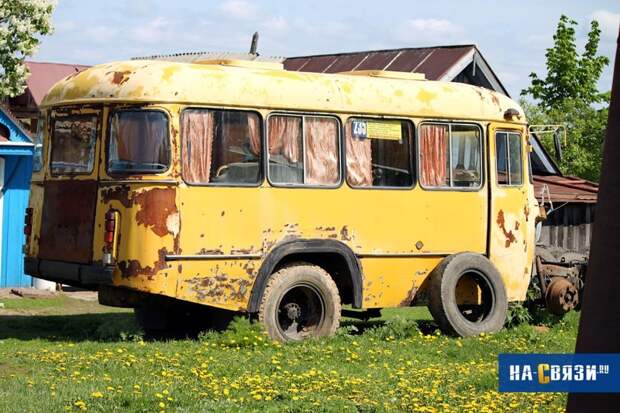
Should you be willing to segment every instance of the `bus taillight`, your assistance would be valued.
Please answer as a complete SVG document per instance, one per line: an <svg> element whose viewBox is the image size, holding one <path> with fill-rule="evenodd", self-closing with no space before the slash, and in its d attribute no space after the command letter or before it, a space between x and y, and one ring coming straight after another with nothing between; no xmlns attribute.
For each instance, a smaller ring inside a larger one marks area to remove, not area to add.
<svg viewBox="0 0 620 413"><path fill-rule="evenodd" d="M113 265L113 255L116 226L116 211L111 209L106 212L105 217L104 245L103 264L106 265Z"/></svg>
<svg viewBox="0 0 620 413"><path fill-rule="evenodd" d="M27 238L29 238L32 232L32 225L33 209L29 207L30 208L26 208L25 213L24 229L24 233Z"/></svg>

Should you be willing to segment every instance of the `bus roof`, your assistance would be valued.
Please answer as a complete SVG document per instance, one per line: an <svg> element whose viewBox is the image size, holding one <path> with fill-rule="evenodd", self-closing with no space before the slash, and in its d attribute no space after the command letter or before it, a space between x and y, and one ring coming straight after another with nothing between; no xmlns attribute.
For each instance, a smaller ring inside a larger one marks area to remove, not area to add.
<svg viewBox="0 0 620 413"><path fill-rule="evenodd" d="M517 109L519 123L525 123L524 113L518 103L504 95L484 88L459 83L422 80L418 78L406 79L384 77L376 73L367 75L351 73L327 74L288 71L263 65L254 66L250 64L236 65L229 62L182 63L176 62L135 60L102 64L71 75L55 84L44 98L41 106L106 103L172 103L196 105L296 110L302 111L425 117L432 118L470 119L504 121L504 114L509 109Z"/></svg>

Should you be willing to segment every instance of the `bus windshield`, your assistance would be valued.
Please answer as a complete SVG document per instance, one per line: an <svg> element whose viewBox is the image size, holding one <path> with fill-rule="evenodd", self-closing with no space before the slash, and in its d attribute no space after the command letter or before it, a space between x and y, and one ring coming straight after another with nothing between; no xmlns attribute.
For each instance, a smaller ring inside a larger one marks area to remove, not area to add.
<svg viewBox="0 0 620 413"><path fill-rule="evenodd" d="M79 115L64 116L55 118L53 125L51 162L51 170L53 174L87 174L92 172L94 161L94 152L97 133L97 124L98 116L95 114Z"/></svg>
<svg viewBox="0 0 620 413"><path fill-rule="evenodd" d="M151 110L125 110L114 113L111 122L110 138L108 160L108 169L110 173L157 173L167 171L170 160L168 129L168 118L163 112Z"/></svg>

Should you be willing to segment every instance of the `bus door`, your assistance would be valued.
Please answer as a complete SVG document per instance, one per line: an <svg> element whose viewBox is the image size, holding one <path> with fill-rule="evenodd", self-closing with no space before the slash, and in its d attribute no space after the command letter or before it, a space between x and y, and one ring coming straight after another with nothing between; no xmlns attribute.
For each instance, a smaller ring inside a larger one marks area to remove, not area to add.
<svg viewBox="0 0 620 413"><path fill-rule="evenodd" d="M537 213L530 204L531 185L526 176L527 147L524 129L511 125L489 125L489 146L491 197L489 247L489 257L499 271L504 281L509 301L524 299L529 284L531 272L531 250L534 246L530 239L533 233L535 217Z"/></svg>

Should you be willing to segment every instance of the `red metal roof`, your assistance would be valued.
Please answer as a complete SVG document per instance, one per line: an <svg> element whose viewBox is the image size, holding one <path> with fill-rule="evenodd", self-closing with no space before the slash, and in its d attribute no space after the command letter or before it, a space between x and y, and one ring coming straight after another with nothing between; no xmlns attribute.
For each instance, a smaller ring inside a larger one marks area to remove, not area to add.
<svg viewBox="0 0 620 413"><path fill-rule="evenodd" d="M535 194L540 203L541 201L564 202L596 203L598 192L598 184L577 177L567 176L549 175L547 176L535 175L534 180Z"/></svg>
<svg viewBox="0 0 620 413"><path fill-rule="evenodd" d="M26 61L26 65L31 73L27 80L27 86L37 106L39 105L47 92L56 82L74 73L87 69L90 66L69 64L51 63Z"/></svg>
<svg viewBox="0 0 620 413"><path fill-rule="evenodd" d="M424 73L428 80L439 80L461 59L469 53L476 50L475 45L465 45L463 46L453 46L431 47L357 52L287 58L284 62L284 68L287 70L308 72L333 73L355 70L385 70Z"/></svg>

